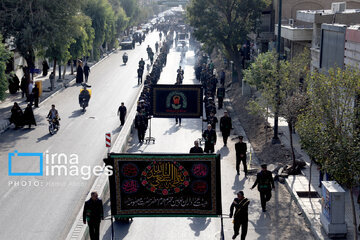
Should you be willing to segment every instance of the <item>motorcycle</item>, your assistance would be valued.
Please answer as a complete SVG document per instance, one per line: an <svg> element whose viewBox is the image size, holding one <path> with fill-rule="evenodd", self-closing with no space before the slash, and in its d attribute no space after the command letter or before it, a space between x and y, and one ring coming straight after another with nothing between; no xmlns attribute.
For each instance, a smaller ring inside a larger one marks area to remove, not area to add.
<svg viewBox="0 0 360 240"><path fill-rule="evenodd" d="M126 65L126 64L128 60L128 56L125 52L122 57L124 65Z"/></svg>
<svg viewBox="0 0 360 240"><path fill-rule="evenodd" d="M57 122L57 119L54 119L48 118L49 126L49 132L52 136L53 135L59 130L60 126L59 127L58 121L60 121L60 120L59 118Z"/></svg>
<svg viewBox="0 0 360 240"><path fill-rule="evenodd" d="M84 113L85 109L88 105L89 101L91 97L91 90L86 88L92 87L86 84L83 84L83 88L80 90L79 99L79 103L81 108Z"/></svg>

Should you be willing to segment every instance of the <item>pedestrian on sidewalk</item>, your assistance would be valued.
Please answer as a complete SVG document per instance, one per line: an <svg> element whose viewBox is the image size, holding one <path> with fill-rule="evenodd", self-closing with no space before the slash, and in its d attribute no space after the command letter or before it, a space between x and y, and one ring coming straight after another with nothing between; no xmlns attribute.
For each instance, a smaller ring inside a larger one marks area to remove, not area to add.
<svg viewBox="0 0 360 240"><path fill-rule="evenodd" d="M247 155L247 144L243 142L243 136L239 136L239 142L235 144L236 156L236 165L237 175L240 175L240 164L242 161L243 165L245 176L247 176L247 165L246 161Z"/></svg>
<svg viewBox="0 0 360 240"><path fill-rule="evenodd" d="M218 105L218 109L222 109L224 96L225 96L225 90L224 85L221 85L217 90Z"/></svg>
<svg viewBox="0 0 360 240"><path fill-rule="evenodd" d="M50 85L50 90L53 91L55 87L55 73L53 72L52 71L49 77L50 83L51 87Z"/></svg>
<svg viewBox="0 0 360 240"><path fill-rule="evenodd" d="M20 88L22 92L22 97L23 99L26 95L27 91L27 83L25 75L21 78Z"/></svg>
<svg viewBox="0 0 360 240"><path fill-rule="evenodd" d="M32 108L32 105L29 103L25 109L24 112L23 123L24 125L28 125L30 130L31 126L32 125L33 125L37 126L34 116Z"/></svg>
<svg viewBox="0 0 360 240"><path fill-rule="evenodd" d="M23 112L17 103L18 102L14 102L14 104L11 110L10 124L11 123L13 123L15 125L15 129L16 129L23 126Z"/></svg>
<svg viewBox="0 0 360 240"><path fill-rule="evenodd" d="M254 185L250 188L252 189L257 186L258 186L258 190L260 193L260 197L262 209L263 212L266 212L266 202L268 202L271 198L272 197L271 193L272 189L275 189L274 181L271 172L267 170L267 166L266 164L262 164L261 166L261 170L258 174L257 172L257 177L255 182Z"/></svg>
<svg viewBox="0 0 360 240"><path fill-rule="evenodd" d="M124 124L127 111L126 107L124 106L124 102L122 102L121 105L118 110L118 114L120 118L121 126L125 125Z"/></svg>
<svg viewBox="0 0 360 240"><path fill-rule="evenodd" d="M84 70L83 68L85 79L85 83L89 82L88 81L89 74L90 72L90 68L86 62L84 68Z"/></svg>
<svg viewBox="0 0 360 240"><path fill-rule="evenodd" d="M214 151L214 146L216 143L217 138L216 133L212 128L211 124L208 124L207 128L202 135L205 140L205 147L204 152L207 153L213 153Z"/></svg>
<svg viewBox="0 0 360 240"><path fill-rule="evenodd" d="M92 192L91 194L91 198L87 201L86 201L84 205L83 216L83 222L84 224L88 223L90 235L90 239L93 240L99 240L99 231L101 220L104 220L103 213L103 205L102 200L98 198L98 196L97 192Z"/></svg>
<svg viewBox="0 0 360 240"><path fill-rule="evenodd" d="M84 81L83 70L82 66L82 62L80 59L78 65L77 69L76 82L76 83L80 84Z"/></svg>
<svg viewBox="0 0 360 240"><path fill-rule="evenodd" d="M229 116L227 111L225 110L224 112L224 116L220 118L220 130L222 133L224 146L227 146L227 140L230 135L230 132L232 128L232 120L230 116Z"/></svg>
<svg viewBox="0 0 360 240"><path fill-rule="evenodd" d="M240 190L237 194L237 198L235 198L230 208L230 213L229 217L232 218L235 207L234 221L233 219L234 227L234 234L231 239L235 239L239 234L240 225L242 227L241 234L241 240L245 240L247 234L248 226L248 208L250 201L246 198L244 196L244 192Z"/></svg>
<svg viewBox="0 0 360 240"><path fill-rule="evenodd" d="M43 69L43 73L42 76L47 76L49 68L49 66L46 60L43 60L42 65Z"/></svg>
<svg viewBox="0 0 360 240"><path fill-rule="evenodd" d="M220 74L220 83L221 85L225 85L225 77L226 77L224 69L223 68Z"/></svg>
<svg viewBox="0 0 360 240"><path fill-rule="evenodd" d="M33 89L32 92L32 99L31 104L32 106L34 100L34 106L36 108L38 107L39 99L39 89L37 85L38 84L35 84Z"/></svg>
<svg viewBox="0 0 360 240"><path fill-rule="evenodd" d="M199 142L198 141L194 141L194 147L191 148L189 152L190 153L203 153L203 149L199 146Z"/></svg>
<svg viewBox="0 0 360 240"><path fill-rule="evenodd" d="M32 91L34 86L33 81L30 81L29 85L28 86L28 93L27 100L25 101L32 103L33 99L33 96Z"/></svg>

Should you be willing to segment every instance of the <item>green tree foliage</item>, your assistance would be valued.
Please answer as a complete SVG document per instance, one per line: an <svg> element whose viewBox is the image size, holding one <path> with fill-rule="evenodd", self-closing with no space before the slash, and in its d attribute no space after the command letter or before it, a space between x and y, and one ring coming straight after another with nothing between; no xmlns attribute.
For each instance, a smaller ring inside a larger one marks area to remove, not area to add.
<svg viewBox="0 0 360 240"><path fill-rule="evenodd" d="M76 29L74 32L74 36L73 36L75 41L70 45L70 49L69 49L71 56L72 59L76 59L80 58L84 56L89 56L91 52L95 35L94 28L93 30L92 25L91 18L82 14L77 14L73 19L75 27L76 25Z"/></svg>
<svg viewBox="0 0 360 240"><path fill-rule="evenodd" d="M5 75L6 65L7 62L11 56L10 52L6 50L6 49L3 43L3 39L1 35L0 36L0 100L3 100L5 96L5 91L6 91L8 87L8 83L6 73Z"/></svg>
<svg viewBox="0 0 360 240"><path fill-rule="evenodd" d="M257 22L261 15L262 10L269 4L269 0L192 0L187 7L187 17L190 25L194 27L194 34L197 39L206 44L211 45L220 45L224 47L226 53L235 64L235 66L239 73L241 72L241 44L245 42L248 34L256 30Z"/></svg>
<svg viewBox="0 0 360 240"><path fill-rule="evenodd" d="M95 32L94 45L93 49L94 53L94 58L97 59L100 57L100 50L104 42L109 43L114 40L115 36L115 19L114 12L110 3L106 0L87 0L83 8L84 13L91 18L92 22L92 26Z"/></svg>
<svg viewBox="0 0 360 240"><path fill-rule="evenodd" d="M298 122L297 127L303 145L306 150L321 163L323 170L330 174L332 178L342 185L348 188L350 193L353 211L354 235L357 236L356 229L356 225L355 208L353 200L353 187L358 185L360 172L360 142L359 117L358 113L359 109L358 101L360 94L360 73L358 69L350 68L343 70L339 69L330 69L328 73L319 73L315 72L308 80L308 85L307 94L309 101L309 106L306 112L302 114Z"/></svg>
<svg viewBox="0 0 360 240"><path fill-rule="evenodd" d="M17 49L26 60L29 67L34 67L35 55L35 51L43 48L52 47L54 48L62 46L61 41L68 36L71 19L79 9L81 1L75 1L75 2L64 0L51 1L43 0L3 0L0 6L0 28L5 38L14 37Z"/></svg>
<svg viewBox="0 0 360 240"><path fill-rule="evenodd" d="M290 61L277 61L277 54L274 52L269 52L260 54L247 70L244 70L244 80L258 89L260 93L260 97L254 100L250 100L249 107L254 112L264 112L262 115L268 116L268 109L275 111L278 103L279 105L279 115L285 118L288 124L289 130L289 135L293 162L293 166L295 166L295 155L293 147L292 135L294 126L299 116L305 108L307 103L304 92L305 84L300 80L306 78L309 72L310 54L308 50L305 50L296 56Z"/></svg>

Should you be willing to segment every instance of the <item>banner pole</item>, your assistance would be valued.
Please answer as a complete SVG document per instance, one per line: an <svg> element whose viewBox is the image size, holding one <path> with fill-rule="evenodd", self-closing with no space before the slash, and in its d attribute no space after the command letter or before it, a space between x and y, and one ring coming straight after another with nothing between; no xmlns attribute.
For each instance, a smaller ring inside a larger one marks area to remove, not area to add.
<svg viewBox="0 0 360 240"><path fill-rule="evenodd" d="M112 238L110 239L114 240L114 232L113 221L113 217L111 214L111 229L112 233L110 234L112 234Z"/></svg>
<svg viewBox="0 0 360 240"><path fill-rule="evenodd" d="M223 216L221 213L221 238L219 239L224 240L225 240L224 234L223 221Z"/></svg>

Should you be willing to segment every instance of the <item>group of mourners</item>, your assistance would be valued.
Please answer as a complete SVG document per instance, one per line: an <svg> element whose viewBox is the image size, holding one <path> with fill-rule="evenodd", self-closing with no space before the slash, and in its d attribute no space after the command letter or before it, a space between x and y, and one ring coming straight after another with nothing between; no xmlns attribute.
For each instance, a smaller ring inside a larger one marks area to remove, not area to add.
<svg viewBox="0 0 360 240"><path fill-rule="evenodd" d="M157 83L160 78L161 73L165 65L166 65L167 57L170 47L169 42L165 40L160 48L159 54L156 59L153 65L151 72L145 77L143 90L140 96L138 101L137 112L135 119L135 127L138 133L138 139L141 144L144 140L146 131L148 127L148 121L150 118L151 109L150 98L151 90L152 86L157 84ZM146 64L142 58L139 62L139 69L143 67ZM140 83L141 85L142 80L142 76L141 74Z"/></svg>

